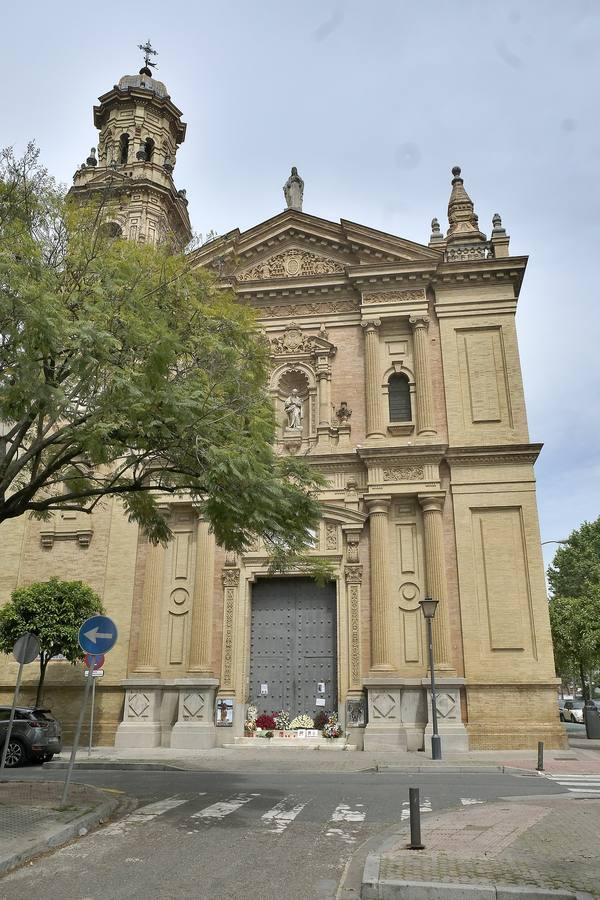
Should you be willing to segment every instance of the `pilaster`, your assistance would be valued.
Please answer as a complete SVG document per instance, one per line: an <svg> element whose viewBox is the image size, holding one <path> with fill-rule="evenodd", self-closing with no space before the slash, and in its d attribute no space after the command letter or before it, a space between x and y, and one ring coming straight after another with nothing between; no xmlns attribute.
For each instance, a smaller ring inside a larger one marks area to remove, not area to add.
<svg viewBox="0 0 600 900"><path fill-rule="evenodd" d="M382 320L376 318L362 323L365 337L365 357L367 438L381 439L385 437L381 400L381 395L379 365L379 328Z"/></svg>
<svg viewBox="0 0 600 900"><path fill-rule="evenodd" d="M434 663L436 670L452 672L452 663L448 606L448 593L444 553L442 513L445 496L443 492L432 494L419 494L418 497L423 513L425 548L426 589L429 596L439 601L433 624Z"/></svg>
<svg viewBox="0 0 600 900"><path fill-rule="evenodd" d="M206 676L212 676L212 616L215 555L215 540L207 521L199 518L197 526L196 563L190 644L189 664L188 672Z"/></svg>
<svg viewBox="0 0 600 900"><path fill-rule="evenodd" d="M380 672L393 670L392 660L390 617L390 589L389 585L390 569L389 542L389 525L388 520L390 504L390 497L366 498L369 513L370 531L371 602L371 670Z"/></svg>
<svg viewBox="0 0 600 900"><path fill-rule="evenodd" d="M409 322L413 331L414 354L416 386L417 422L417 434L436 434L435 419L428 341L427 335L430 319L427 315L409 316Z"/></svg>

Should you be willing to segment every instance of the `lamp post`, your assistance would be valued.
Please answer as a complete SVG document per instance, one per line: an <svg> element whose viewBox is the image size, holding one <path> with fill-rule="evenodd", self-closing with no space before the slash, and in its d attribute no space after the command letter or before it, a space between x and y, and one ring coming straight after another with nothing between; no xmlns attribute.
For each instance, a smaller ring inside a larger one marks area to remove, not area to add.
<svg viewBox="0 0 600 900"><path fill-rule="evenodd" d="M420 605L427 624L427 632L429 655L429 662L431 685L432 736L431 741L432 760L442 760L442 755L441 740L438 730L436 700L436 692L434 662L433 643L432 624L439 600L427 597L420 601Z"/></svg>

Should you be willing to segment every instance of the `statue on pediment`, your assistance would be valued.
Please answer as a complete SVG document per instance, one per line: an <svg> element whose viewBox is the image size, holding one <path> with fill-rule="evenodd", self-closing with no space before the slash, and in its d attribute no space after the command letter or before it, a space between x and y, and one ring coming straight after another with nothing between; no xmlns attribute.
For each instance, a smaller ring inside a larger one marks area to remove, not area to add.
<svg viewBox="0 0 600 900"><path fill-rule="evenodd" d="M288 208L295 209L302 212L302 207L304 187L304 181L298 174L297 167L292 167L290 176L283 187L284 194Z"/></svg>

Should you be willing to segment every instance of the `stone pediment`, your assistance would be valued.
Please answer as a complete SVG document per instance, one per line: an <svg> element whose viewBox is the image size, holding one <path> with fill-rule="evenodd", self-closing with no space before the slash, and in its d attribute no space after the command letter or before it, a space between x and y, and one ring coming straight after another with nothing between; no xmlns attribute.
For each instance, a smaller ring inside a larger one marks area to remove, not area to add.
<svg viewBox="0 0 600 900"><path fill-rule="evenodd" d="M276 357L281 356L308 354L314 354L335 355L336 347L328 341L325 333L316 336L304 334L301 328L295 323L290 323L282 334L269 340L271 355Z"/></svg>
<svg viewBox="0 0 600 900"><path fill-rule="evenodd" d="M270 256L258 263L237 273L237 280L242 282L249 281L259 281L267 279L298 278L334 274L341 274L345 273L345 268L339 261L325 255L321 255L301 247L291 247Z"/></svg>

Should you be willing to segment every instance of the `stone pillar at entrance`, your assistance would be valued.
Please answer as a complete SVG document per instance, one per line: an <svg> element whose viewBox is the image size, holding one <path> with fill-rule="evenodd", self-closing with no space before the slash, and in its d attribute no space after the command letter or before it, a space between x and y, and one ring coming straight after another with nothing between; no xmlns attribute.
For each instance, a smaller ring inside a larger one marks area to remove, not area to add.
<svg viewBox="0 0 600 900"><path fill-rule="evenodd" d="M215 698L218 680L214 678L212 668L212 610L214 583L215 540L207 521L200 519L197 524L196 545L196 560L188 672L190 677L176 680L175 685L178 691L178 702L177 719L171 731L170 746L175 749L205 749L214 747L216 743L216 731L214 718Z"/></svg>
<svg viewBox="0 0 600 900"><path fill-rule="evenodd" d="M160 610L163 582L165 548L160 544L155 545L149 544L146 562L141 611L141 620L135 674L155 676L159 674L160 623Z"/></svg>
<svg viewBox="0 0 600 900"><path fill-rule="evenodd" d="M416 385L417 429L418 434L436 434L429 353L427 334L430 320L428 316L421 315L419 316L410 316L409 321L413 330Z"/></svg>
<svg viewBox="0 0 600 900"><path fill-rule="evenodd" d="M390 571L388 514L390 503L390 497L366 498L369 512L370 532L371 609L371 670L376 671L392 671L391 653L390 602L389 577Z"/></svg>
<svg viewBox="0 0 600 900"><path fill-rule="evenodd" d="M381 324L380 319L375 319L362 323L365 336L365 361L367 438L385 438L381 405L381 393L379 365L379 340L378 331Z"/></svg>
<svg viewBox="0 0 600 900"><path fill-rule="evenodd" d="M423 513L425 544L425 559L427 592L429 596L439 601L433 624L433 636L435 668L450 673L453 669L450 642L450 631L448 609L448 595L444 554L442 513L444 502L444 493L418 496Z"/></svg>

